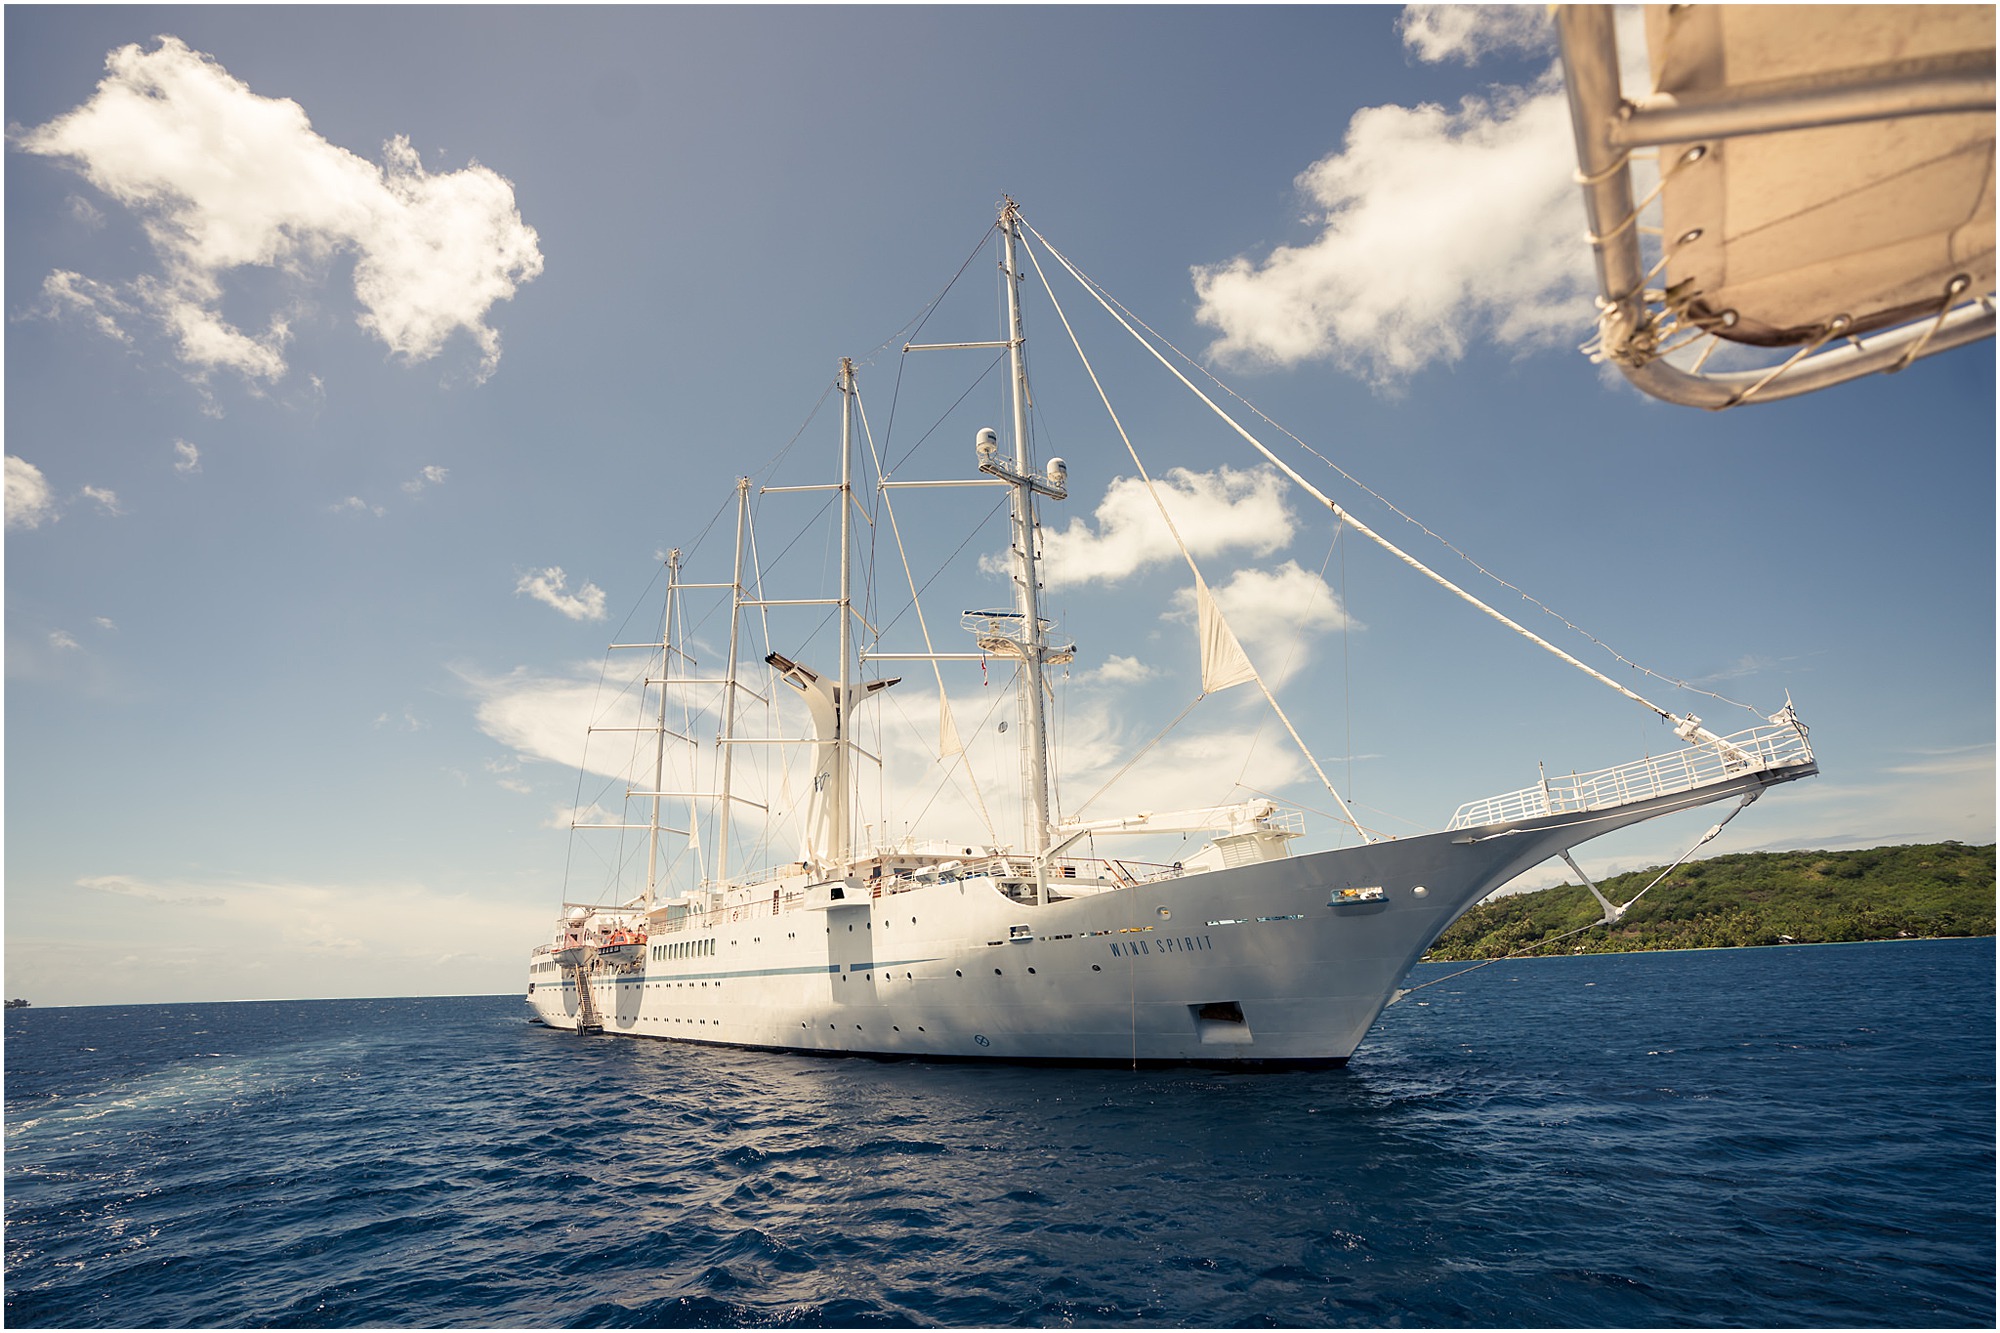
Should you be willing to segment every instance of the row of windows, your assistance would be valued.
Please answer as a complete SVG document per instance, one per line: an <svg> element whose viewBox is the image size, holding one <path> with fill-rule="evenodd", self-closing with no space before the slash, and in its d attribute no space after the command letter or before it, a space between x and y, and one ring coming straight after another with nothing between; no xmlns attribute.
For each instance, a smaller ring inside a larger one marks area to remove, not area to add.
<svg viewBox="0 0 2000 1333"><path fill-rule="evenodd" d="M670 960L714 955L716 942L713 938L705 939L673 942L652 946L651 955L654 960Z"/></svg>

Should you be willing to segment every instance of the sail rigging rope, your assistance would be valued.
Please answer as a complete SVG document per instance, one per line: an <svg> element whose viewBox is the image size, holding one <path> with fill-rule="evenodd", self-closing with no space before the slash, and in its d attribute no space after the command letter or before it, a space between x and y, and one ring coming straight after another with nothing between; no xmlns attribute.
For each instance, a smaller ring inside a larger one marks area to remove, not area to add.
<svg viewBox="0 0 2000 1333"><path fill-rule="evenodd" d="M911 600L908 606L897 613L897 621L908 610L915 609L926 653L935 654L936 649L919 601L921 591L916 584L893 505L886 491L878 483L883 480L880 454L871 431L868 427L865 407L861 411L864 438L870 462L874 465L878 482L876 497L889 521L890 530L911 591ZM977 809L991 841L998 842L998 836L969 759L961 741L958 757L970 784ZM949 711L949 699L942 676L941 664L933 659L931 663L941 707ZM984 523L972 529L957 550L962 551ZM879 645L882 633L896 622L892 621L875 634L875 641ZM921 818L935 799L935 794L916 818ZM886 833L888 814L885 802L883 813ZM856 394L857 407L861 405L858 388ZM886 772L886 765L877 771ZM940 736L940 750L944 749ZM946 757L941 753L940 760Z"/></svg>
<svg viewBox="0 0 2000 1333"><path fill-rule="evenodd" d="M1063 266L1133 337L1229 425L1309 493L1338 513L1346 513L1276 457L1189 381L1132 326L1136 324L1229 397L1367 495L1447 549L1479 573L1515 593L1628 668L1666 684L1756 713L1752 706L1652 670L1627 657L1525 591L1484 567L1455 545L1352 476L1339 465L1243 397L1125 307L1069 261L1024 219L1023 223ZM1355 520L1356 528L1418 570L1552 652L1671 720L1671 715L1526 630L1446 580Z"/></svg>
<svg viewBox="0 0 2000 1333"><path fill-rule="evenodd" d="M1630 700L1644 706L1669 723L1678 723L1673 714L1521 625L1435 571L1350 514L1292 468L1198 388L1124 319L1106 298L1051 245L1050 252L1147 351L1241 437L1295 483L1337 515L1344 516L1354 529L1419 573L1465 602ZM1705 735L1702 739L1710 745L1721 745L1720 739ZM1048 242L1035 233L1046 247Z"/></svg>
<svg viewBox="0 0 2000 1333"><path fill-rule="evenodd" d="M1098 377L1033 250L1023 242L1023 246L1047 296L1129 454L1175 543L1196 581L1197 606L1205 586L1198 567L1179 532ZM1238 645L1238 651L1267 702L1283 724L1302 755L1342 810L1346 812L1346 801L1319 765L1255 666ZM1366 840L1373 841L1359 822L1348 812L1346 822ZM1052 255L1068 267L1068 261L1050 247ZM1037 239L1047 244L1036 232Z"/></svg>
<svg viewBox="0 0 2000 1333"><path fill-rule="evenodd" d="M1206 692L1201 692L1171 721L1150 741L1131 756L1127 763L1123 766L1094 793L1072 812L1072 818L1080 819L1082 813L1101 797L1135 765L1188 716L1195 706L1208 696Z"/></svg>

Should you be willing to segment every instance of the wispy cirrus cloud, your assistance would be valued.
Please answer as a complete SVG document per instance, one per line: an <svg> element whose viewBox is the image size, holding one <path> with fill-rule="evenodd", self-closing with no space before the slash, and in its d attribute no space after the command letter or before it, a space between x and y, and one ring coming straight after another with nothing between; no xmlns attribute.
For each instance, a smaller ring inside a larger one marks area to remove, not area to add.
<svg viewBox="0 0 2000 1333"><path fill-rule="evenodd" d="M201 471L200 452L198 447L184 439L176 439L173 444L174 458L173 468L177 474L190 475Z"/></svg>
<svg viewBox="0 0 2000 1333"><path fill-rule="evenodd" d="M402 484L402 490L406 493L413 495L419 494L430 486L441 485L447 478L450 472L447 468L436 465L428 465L421 470L418 475Z"/></svg>
<svg viewBox="0 0 2000 1333"><path fill-rule="evenodd" d="M168 35L151 51L131 44L108 54L106 76L88 102L15 139L24 151L63 161L142 222L159 270L118 284L60 270L43 281L50 310L84 315L106 336L130 342L135 322L148 320L168 336L180 360L198 380L223 369L259 384L284 376L292 314L273 310L260 330L245 332L222 314L227 276L257 267L282 272L298 298L322 283L340 254L354 256L353 287L359 325L409 363L436 357L454 334L465 333L478 348L478 378L490 376L500 358L500 335L486 322L492 307L542 272L537 234L521 220L509 181L476 162L454 172L431 174L406 137L385 144L381 166L321 138L297 102L258 95L211 58Z"/></svg>
<svg viewBox="0 0 2000 1333"><path fill-rule="evenodd" d="M562 568L551 566L524 574L517 583L516 593L528 595L574 620L603 620L606 614L606 594L595 585L586 581L573 593L568 591L566 574Z"/></svg>

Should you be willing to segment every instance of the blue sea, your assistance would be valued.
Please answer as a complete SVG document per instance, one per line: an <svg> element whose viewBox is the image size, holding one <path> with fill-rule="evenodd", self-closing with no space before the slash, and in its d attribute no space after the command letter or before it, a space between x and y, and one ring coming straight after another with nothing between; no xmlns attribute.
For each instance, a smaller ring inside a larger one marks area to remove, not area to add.
<svg viewBox="0 0 2000 1333"><path fill-rule="evenodd" d="M1995 942L1991 939L1555 958L1500 963L1430 986L1391 1008L1345 1070L1259 1074L989 1067L782 1056L560 1033L531 1025L518 996L17 1010L5 1014L5 1320L9 1326L1993 1326L1995 1315ZM1424 965L1419 983L1464 965Z"/></svg>

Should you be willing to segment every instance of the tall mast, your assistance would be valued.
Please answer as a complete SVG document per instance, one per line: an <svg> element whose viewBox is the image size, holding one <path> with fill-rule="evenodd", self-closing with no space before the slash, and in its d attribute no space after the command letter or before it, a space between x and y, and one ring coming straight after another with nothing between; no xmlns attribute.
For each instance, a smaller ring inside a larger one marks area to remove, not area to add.
<svg viewBox="0 0 2000 1333"><path fill-rule="evenodd" d="M651 788L651 808L645 904L650 911L656 899L661 828L660 812L661 808L666 730L665 721L668 703L667 681L673 676L673 635L680 550L674 547L668 554L668 580L661 647L662 659L659 706L656 722L656 753Z"/></svg>
<svg viewBox="0 0 2000 1333"><path fill-rule="evenodd" d="M1021 617L1022 675L1021 723L1024 820L1029 848L1039 857L1049 846L1051 825L1044 683L1045 640L1040 612L1037 536L1033 476L1028 437L1028 397L1024 353L1025 336L1020 299L1021 274L1016 256L1020 225L1017 206L1009 198L1003 202L1000 221L1009 325L1008 332L1014 451L1010 498L1017 609Z"/></svg>
<svg viewBox="0 0 2000 1333"><path fill-rule="evenodd" d="M841 358L839 387L842 395L840 482L838 493L840 512L839 601L839 659L835 711L835 739L830 789L827 794L829 814L828 860L845 870L850 856L849 798L850 784L850 735L852 635L852 488L853 428L856 394L852 359Z"/></svg>
<svg viewBox="0 0 2000 1333"><path fill-rule="evenodd" d="M737 660L744 589L742 582L743 543L750 482L749 477L738 477L737 482L737 516L731 591L732 610L723 700L723 713L720 744L720 790L717 869L715 878L719 884L728 878L732 806L731 801L732 762L735 747L732 743L739 685Z"/></svg>

